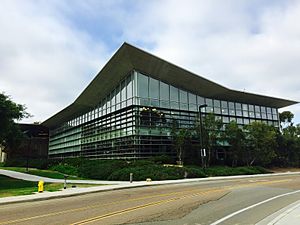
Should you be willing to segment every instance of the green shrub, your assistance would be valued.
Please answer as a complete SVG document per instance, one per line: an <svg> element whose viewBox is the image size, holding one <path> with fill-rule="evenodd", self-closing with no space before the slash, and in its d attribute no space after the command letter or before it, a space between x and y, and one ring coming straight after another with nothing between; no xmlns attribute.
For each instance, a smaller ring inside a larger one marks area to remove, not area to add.
<svg viewBox="0 0 300 225"><path fill-rule="evenodd" d="M133 173L133 180L138 181L147 180L145 179L150 178L153 180L171 180L182 179L185 177L185 173L186 171L187 178L192 178L205 177L205 175L201 169L190 168L178 167L167 167L160 165L154 165L148 166L144 166L130 167L130 166L114 172L107 178L110 180L115 180L128 181L129 179L130 173Z"/></svg>
<svg viewBox="0 0 300 225"><path fill-rule="evenodd" d="M52 166L51 165L50 170L52 170L57 171L63 174L71 175L76 176L78 176L78 168L75 167L67 164L60 164Z"/></svg>
<svg viewBox="0 0 300 225"><path fill-rule="evenodd" d="M203 170L202 168L189 167L185 167L185 170L187 174L187 177L185 178L201 178L206 177L206 175Z"/></svg>
<svg viewBox="0 0 300 225"><path fill-rule="evenodd" d="M154 161L148 160L135 160L137 161L132 161L128 163L128 166L131 167L136 167L147 166L151 166L156 165Z"/></svg>
<svg viewBox="0 0 300 225"><path fill-rule="evenodd" d="M87 160L78 168L79 176L82 177L93 179L107 180L110 175L115 171L122 169L128 165L128 163L124 161L118 160Z"/></svg>
<svg viewBox="0 0 300 225"><path fill-rule="evenodd" d="M146 166L128 167L114 172L107 178L110 180L120 180L125 181L129 180L129 174L133 172L133 180L137 181L146 180L147 178L151 178L153 180L177 179L180 179L184 177L184 170L181 168L174 168L165 167L158 165L152 165L150 166Z"/></svg>
<svg viewBox="0 0 300 225"><path fill-rule="evenodd" d="M159 155L161 156L157 156L151 157L147 160L152 161L156 164L174 164L176 160L173 158L167 155Z"/></svg>
<svg viewBox="0 0 300 225"><path fill-rule="evenodd" d="M267 172L264 168L260 167L228 167L224 166L226 167L210 167L205 169L206 174L209 176L224 176L241 175L249 175L256 174L267 173Z"/></svg>

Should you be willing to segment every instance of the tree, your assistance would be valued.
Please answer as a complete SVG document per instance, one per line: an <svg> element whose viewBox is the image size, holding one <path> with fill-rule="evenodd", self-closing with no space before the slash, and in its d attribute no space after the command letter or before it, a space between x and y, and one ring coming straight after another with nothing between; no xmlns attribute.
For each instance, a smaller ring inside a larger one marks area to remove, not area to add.
<svg viewBox="0 0 300 225"><path fill-rule="evenodd" d="M176 151L179 165L183 165L185 156L185 152L187 147L191 140L191 133L189 129L187 128L179 128L178 120L174 119L172 121L172 128L171 133L173 140L173 141Z"/></svg>
<svg viewBox="0 0 300 225"><path fill-rule="evenodd" d="M225 126L225 130L223 136L225 141L227 141L229 145L229 150L232 160L232 166L236 166L237 165L239 160L242 160L245 150L245 135L242 129L238 127L237 123L235 121L231 121L230 123Z"/></svg>
<svg viewBox="0 0 300 225"><path fill-rule="evenodd" d="M291 121L290 125L282 129L281 135L279 140L281 141L278 143L280 148L279 148L281 156L286 158L287 163L293 166L299 166L300 164L300 124L299 124L295 126Z"/></svg>
<svg viewBox="0 0 300 225"><path fill-rule="evenodd" d="M288 111L284 111L281 113L279 113L280 126L282 129L288 126L292 126L293 124L292 119L294 118L294 114L292 112Z"/></svg>
<svg viewBox="0 0 300 225"><path fill-rule="evenodd" d="M215 147L217 146L218 142L221 138L221 134L222 122L221 120L216 118L214 114L210 113L206 114L203 120L203 124L202 125L204 129L203 130L203 135L202 133L203 141L204 145L207 150L207 161L206 165L209 166L213 160ZM197 123L198 127L197 130L200 130L200 122L199 125Z"/></svg>
<svg viewBox="0 0 300 225"><path fill-rule="evenodd" d="M247 149L245 159L248 166L255 164L264 166L270 163L275 156L275 148L277 147L276 136L276 130L274 127L261 122L254 122L245 126L246 141L246 145Z"/></svg>
<svg viewBox="0 0 300 225"><path fill-rule="evenodd" d="M283 165L298 166L300 165L300 124L296 125L295 126L293 122L294 114L289 111L285 111L279 114L281 131L277 133L277 141L278 145L277 154L278 156L276 160L279 165Z"/></svg>
<svg viewBox="0 0 300 225"><path fill-rule="evenodd" d="M20 131L19 127L15 122L16 120L20 120L23 118L31 116L26 112L26 108L24 105L18 104L12 101L9 96L5 95L4 93L0 93L0 143L4 148L6 152L8 152L10 148L11 149L19 145L21 140L23 136L21 131Z"/></svg>

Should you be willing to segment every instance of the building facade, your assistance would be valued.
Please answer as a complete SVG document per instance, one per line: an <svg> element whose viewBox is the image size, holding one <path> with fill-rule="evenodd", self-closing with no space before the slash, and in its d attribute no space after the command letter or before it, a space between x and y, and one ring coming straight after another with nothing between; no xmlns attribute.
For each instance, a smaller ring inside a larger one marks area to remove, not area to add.
<svg viewBox="0 0 300 225"><path fill-rule="evenodd" d="M125 43L99 73L91 83L72 104L43 123L50 130L49 151L49 158L80 157L106 159L136 159L159 155L177 156L172 143L171 131L175 120L180 128L187 128L194 127L199 115L199 106L206 104L207 106L202 109L202 114L213 113L226 124L235 120L241 127L254 121L259 121L279 127L278 108L297 103L293 101L236 91L226 88L156 57ZM199 138L191 142L197 146Z"/></svg>

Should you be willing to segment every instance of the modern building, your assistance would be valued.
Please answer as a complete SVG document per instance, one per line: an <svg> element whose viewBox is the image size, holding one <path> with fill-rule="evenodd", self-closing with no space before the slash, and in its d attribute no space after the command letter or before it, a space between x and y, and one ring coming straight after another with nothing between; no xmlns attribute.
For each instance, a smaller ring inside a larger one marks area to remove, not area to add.
<svg viewBox="0 0 300 225"><path fill-rule="evenodd" d="M212 112L226 124L233 120L241 126L256 121L261 121L271 125L278 126L278 109L298 102L288 100L232 90L215 83L166 61L128 44L124 43L93 80L73 103L44 122L43 125L50 129L49 158L80 157L107 159L135 159L164 154L172 156L177 155L172 146L171 127L175 119L180 127L191 127L195 125L199 106L204 104L208 105L202 111L203 115ZM194 144L199 143L196 139Z"/></svg>

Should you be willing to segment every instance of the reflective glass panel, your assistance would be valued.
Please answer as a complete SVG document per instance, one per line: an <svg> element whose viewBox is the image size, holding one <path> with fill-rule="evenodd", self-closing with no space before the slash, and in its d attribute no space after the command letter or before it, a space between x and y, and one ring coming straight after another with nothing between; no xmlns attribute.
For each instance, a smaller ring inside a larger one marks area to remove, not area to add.
<svg viewBox="0 0 300 225"><path fill-rule="evenodd" d="M243 124L243 119L241 118L237 118L237 124Z"/></svg>
<svg viewBox="0 0 300 225"><path fill-rule="evenodd" d="M138 80L137 84L138 96L140 97L147 98L148 96L148 77L139 73L138 74Z"/></svg>
<svg viewBox="0 0 300 225"><path fill-rule="evenodd" d="M241 103L235 103L235 106L237 110L241 110L241 106L242 108Z"/></svg>
<svg viewBox="0 0 300 225"><path fill-rule="evenodd" d="M116 104L120 103L120 89L119 85L116 89L116 100L115 98Z"/></svg>
<svg viewBox="0 0 300 225"><path fill-rule="evenodd" d="M198 105L203 105L205 102L203 97L199 96L197 96L197 101Z"/></svg>
<svg viewBox="0 0 300 225"><path fill-rule="evenodd" d="M222 108L228 108L228 106L227 101L221 101L221 104Z"/></svg>
<svg viewBox="0 0 300 225"><path fill-rule="evenodd" d="M177 101L178 103L178 89L172 86L170 86L170 100L173 101Z"/></svg>
<svg viewBox="0 0 300 225"><path fill-rule="evenodd" d="M221 111L223 115L228 115L228 109L226 108L222 108L222 110Z"/></svg>
<svg viewBox="0 0 300 225"><path fill-rule="evenodd" d="M216 107L220 108L220 100L213 100L214 107Z"/></svg>
<svg viewBox="0 0 300 225"><path fill-rule="evenodd" d="M229 112L229 114L234 116L235 114L235 110L234 109L230 109Z"/></svg>
<svg viewBox="0 0 300 225"><path fill-rule="evenodd" d="M254 111L254 106L253 105L249 105L249 111L253 111L252 112Z"/></svg>
<svg viewBox="0 0 300 225"><path fill-rule="evenodd" d="M245 117L249 117L249 115L248 111L243 111L243 116Z"/></svg>
<svg viewBox="0 0 300 225"><path fill-rule="evenodd" d="M260 106L255 106L255 112L259 113L260 111Z"/></svg>
<svg viewBox="0 0 300 225"><path fill-rule="evenodd" d="M159 97L159 81L152 78L150 78L149 81L149 97L152 98L158 99Z"/></svg>
<svg viewBox="0 0 300 225"><path fill-rule="evenodd" d="M121 101L127 100L126 99L126 82L124 81L122 81L121 86Z"/></svg>
<svg viewBox="0 0 300 225"><path fill-rule="evenodd" d="M229 123L229 117L224 117L223 115L222 119L223 123Z"/></svg>
<svg viewBox="0 0 300 225"><path fill-rule="evenodd" d="M242 119L244 120L244 124L246 124L246 125L250 123L250 120L246 118Z"/></svg>
<svg viewBox="0 0 300 225"><path fill-rule="evenodd" d="M114 89L111 93L111 105L115 105L115 99L116 99L115 95L115 91Z"/></svg>
<svg viewBox="0 0 300 225"><path fill-rule="evenodd" d="M249 112L249 117L254 118L255 117L254 112Z"/></svg>
<svg viewBox="0 0 300 225"><path fill-rule="evenodd" d="M213 106L213 102L212 99L210 99L206 98L205 100L207 105L212 107Z"/></svg>
<svg viewBox="0 0 300 225"><path fill-rule="evenodd" d="M221 109L217 107L214 107L214 113L219 114L221 114Z"/></svg>
<svg viewBox="0 0 300 225"><path fill-rule="evenodd" d="M236 116L242 116L242 111L240 110L236 110Z"/></svg>
<svg viewBox="0 0 300 225"><path fill-rule="evenodd" d="M133 83L131 79L131 77L130 75L127 79L127 99L133 97L133 87L132 83Z"/></svg>
<svg viewBox="0 0 300 225"><path fill-rule="evenodd" d="M180 102L183 103L188 103L188 102L187 99L188 101L187 96L187 92L182 90L179 90L180 96Z"/></svg>
<svg viewBox="0 0 300 225"><path fill-rule="evenodd" d="M160 82L160 98L161 100L165 100L169 101L170 97L169 90L169 85L163 82Z"/></svg>
<svg viewBox="0 0 300 225"><path fill-rule="evenodd" d="M196 95L189 93L188 92L189 103L191 104L195 104L197 103L196 99L197 101L196 96Z"/></svg>
<svg viewBox="0 0 300 225"><path fill-rule="evenodd" d="M229 102L228 104L230 109L234 109L234 103L233 102Z"/></svg>
<svg viewBox="0 0 300 225"><path fill-rule="evenodd" d="M246 104L242 104L242 109L245 111L249 110L248 109L248 105Z"/></svg>

